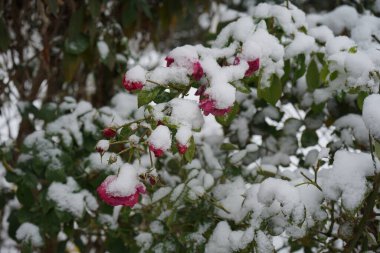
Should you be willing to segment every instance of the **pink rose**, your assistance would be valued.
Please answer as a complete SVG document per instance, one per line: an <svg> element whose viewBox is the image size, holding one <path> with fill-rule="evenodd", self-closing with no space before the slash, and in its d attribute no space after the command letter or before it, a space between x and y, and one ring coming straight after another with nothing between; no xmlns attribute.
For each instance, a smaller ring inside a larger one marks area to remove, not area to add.
<svg viewBox="0 0 380 253"><path fill-rule="evenodd" d="M146 192L145 187L144 185L140 183L140 184L136 186L135 193L127 196L114 196L108 192L108 185L118 177L114 175L111 175L106 178L97 189L97 192L100 198L107 204L112 206L116 206L120 205L132 207L136 204L138 203L140 193L141 194L145 194Z"/></svg>

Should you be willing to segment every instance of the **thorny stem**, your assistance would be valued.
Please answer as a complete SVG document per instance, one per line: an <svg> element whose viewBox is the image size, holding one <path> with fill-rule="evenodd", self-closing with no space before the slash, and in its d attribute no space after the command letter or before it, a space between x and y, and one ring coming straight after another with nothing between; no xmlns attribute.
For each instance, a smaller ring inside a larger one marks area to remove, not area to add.
<svg viewBox="0 0 380 253"><path fill-rule="evenodd" d="M369 135L371 156L372 158L375 171L375 176L372 190L366 199L364 203L366 203L366 204L363 215L358 225L354 228L354 232L352 237L349 241L345 247L344 251L345 253L352 252L353 252L362 234L373 211L373 209L375 205L378 193L380 186L380 174L377 173L377 169L376 162L374 155L372 143L372 138L370 133Z"/></svg>
<svg viewBox="0 0 380 253"><path fill-rule="evenodd" d="M316 187L322 192L322 188L315 182L302 172L301 171L301 175L307 179L310 183Z"/></svg>

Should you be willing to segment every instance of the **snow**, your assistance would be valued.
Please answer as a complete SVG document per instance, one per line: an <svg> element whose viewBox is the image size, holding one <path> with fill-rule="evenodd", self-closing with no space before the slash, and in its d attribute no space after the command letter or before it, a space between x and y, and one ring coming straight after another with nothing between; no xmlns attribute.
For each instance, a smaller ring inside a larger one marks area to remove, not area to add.
<svg viewBox="0 0 380 253"><path fill-rule="evenodd" d="M116 173L123 163L120 156L116 156L116 162L112 163L113 164L108 164L107 160L108 161L113 153L107 152L105 152L102 157L97 153L91 153L86 160L90 161L87 168L91 171L104 171L102 170L109 171L115 173Z"/></svg>
<svg viewBox="0 0 380 253"><path fill-rule="evenodd" d="M340 131L345 128L347 128L351 129L353 135L357 141L357 142L361 144L361 145L368 146L368 138L369 134L367 129L361 116L356 114L348 114L336 120L334 124L336 126L336 130Z"/></svg>
<svg viewBox="0 0 380 253"><path fill-rule="evenodd" d="M142 66L137 65L126 72L125 77L128 80L134 82L142 82L144 85L146 82L146 77L147 71L141 67Z"/></svg>
<svg viewBox="0 0 380 253"><path fill-rule="evenodd" d="M101 59L104 60L106 59L109 53L109 51L110 51L108 46L106 42L102 41L98 41L97 44L97 48Z"/></svg>
<svg viewBox="0 0 380 253"><path fill-rule="evenodd" d="M86 190L80 190L80 189L77 183L72 177L68 177L66 184L55 182L49 186L47 194L48 198L55 202L58 209L62 211L66 211L70 213L77 218L82 217L87 207L90 211L94 211L98 208L98 204L96 200L92 194Z"/></svg>
<svg viewBox="0 0 380 253"><path fill-rule="evenodd" d="M25 222L21 224L21 226L17 229L16 234L16 238L26 244L30 243L31 245L35 247L39 247L43 245L43 240L40 233L39 229L40 228L35 225L31 223L27 222Z"/></svg>
<svg viewBox="0 0 380 253"><path fill-rule="evenodd" d="M102 152L100 153L102 153L108 150L110 146L110 144L109 140L99 140L97 144L96 145L96 150L101 150Z"/></svg>
<svg viewBox="0 0 380 253"><path fill-rule="evenodd" d="M308 34L313 37L319 42L321 43L325 43L335 37L332 31L326 26L322 25L323 26L314 27L308 30Z"/></svg>
<svg viewBox="0 0 380 253"><path fill-rule="evenodd" d="M363 106L363 118L365 125L368 129L371 134L376 140L380 141L380 109L379 111L380 105L380 95L378 94L372 94L365 98Z"/></svg>
<svg viewBox="0 0 380 253"><path fill-rule="evenodd" d="M137 170L130 164L126 163L121 166L121 167L116 179L110 182L108 185L107 191L110 195L115 196L128 196L134 194L136 191L136 189L140 182L138 177Z"/></svg>
<svg viewBox="0 0 380 253"><path fill-rule="evenodd" d="M204 119L200 110L197 102L191 100L178 98L172 99L169 103L172 109L170 119L172 123L177 124L181 124L186 126L190 126L191 128L196 130L201 128L202 127L204 123Z"/></svg>
<svg viewBox="0 0 380 253"><path fill-rule="evenodd" d="M168 150L171 146L171 133L168 127L163 125L159 125L156 129L155 128L149 137L149 143L155 147L157 149Z"/></svg>
<svg viewBox="0 0 380 253"><path fill-rule="evenodd" d="M141 249L143 251L144 251L150 248L153 242L153 237L151 233L145 232L139 232L139 234L134 238L137 244Z"/></svg>
<svg viewBox="0 0 380 253"><path fill-rule="evenodd" d="M353 47L355 46L355 42L346 36L338 36L328 39L326 45L326 52L331 55L337 53L341 51L348 50Z"/></svg>
<svg viewBox="0 0 380 253"><path fill-rule="evenodd" d="M167 196L172 190L172 188L170 187L162 187L160 188L154 192L152 199L152 203L156 202Z"/></svg>
<svg viewBox="0 0 380 253"><path fill-rule="evenodd" d="M175 137L178 143L182 145L188 145L188 143L191 137L192 137L192 133L191 129L185 126L181 126L177 131Z"/></svg>
<svg viewBox="0 0 380 253"><path fill-rule="evenodd" d="M285 49L285 58L291 58L297 56L295 55L304 54L306 55L309 54L317 49L314 38L303 33L299 32L297 32L294 39Z"/></svg>
<svg viewBox="0 0 380 253"><path fill-rule="evenodd" d="M346 151L337 151L334 157L334 161L332 169L324 170L319 173L321 180L321 186L325 197L336 201L341 197L343 206L347 209L353 211L358 208L366 193L368 185L366 180L366 176L370 176L374 174L374 167L370 154L360 153L354 153Z"/></svg>

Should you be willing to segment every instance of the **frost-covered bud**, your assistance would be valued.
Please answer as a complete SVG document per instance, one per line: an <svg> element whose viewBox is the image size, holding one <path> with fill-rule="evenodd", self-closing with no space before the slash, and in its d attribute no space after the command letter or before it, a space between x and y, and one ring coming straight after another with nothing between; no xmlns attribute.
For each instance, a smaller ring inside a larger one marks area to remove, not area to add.
<svg viewBox="0 0 380 253"><path fill-rule="evenodd" d="M196 80L200 80L202 77L204 73L203 69L199 61L193 63L193 70L192 77Z"/></svg>
<svg viewBox="0 0 380 253"><path fill-rule="evenodd" d="M102 134L103 132L103 136L107 138L111 138L115 136L117 133L115 129L109 127L104 129L103 128Z"/></svg>
<svg viewBox="0 0 380 253"><path fill-rule="evenodd" d="M181 154L185 154L188 148L188 144L190 139L192 136L192 132L190 127L186 126L181 126L178 130L175 136L177 143L178 152Z"/></svg>
<svg viewBox="0 0 380 253"><path fill-rule="evenodd" d="M126 90L131 91L140 90L143 88L144 84L146 81L146 79L145 74L146 76L146 70L139 66L136 66L125 73L123 80L123 86L124 86Z"/></svg>
<svg viewBox="0 0 380 253"><path fill-rule="evenodd" d="M154 186L157 182L158 180L156 179L158 178L152 175L150 175L148 176L148 180L150 184L150 185Z"/></svg>
<svg viewBox="0 0 380 253"><path fill-rule="evenodd" d="M248 70L245 73L245 77L251 76L252 74L258 70L260 66L260 62L259 58L256 59L251 61L247 61L247 62L249 66Z"/></svg>
<svg viewBox="0 0 380 253"><path fill-rule="evenodd" d="M146 192L145 186L139 181L136 169L129 164L125 164L121 169L118 176L112 175L107 177L101 184L97 189L97 193L102 200L109 205L114 206L120 205L133 207L134 205L138 203L139 195L141 194L145 194Z"/></svg>
<svg viewBox="0 0 380 253"><path fill-rule="evenodd" d="M117 155L116 154L112 154L109 156L108 163L108 164L112 164L116 162L117 160Z"/></svg>
<svg viewBox="0 0 380 253"><path fill-rule="evenodd" d="M167 65L165 66L170 67L171 64L174 63L174 59L168 56L165 58L166 64Z"/></svg>
<svg viewBox="0 0 380 253"><path fill-rule="evenodd" d="M179 143L177 143L177 146L179 153L183 155L184 154L185 154L188 148L188 147L187 145L183 145Z"/></svg>
<svg viewBox="0 0 380 253"><path fill-rule="evenodd" d="M168 127L163 125L159 125L156 129L154 129L148 140L149 144L149 149L154 153L156 157L161 157L167 149L168 150L171 146L171 135L170 131Z"/></svg>
<svg viewBox="0 0 380 253"><path fill-rule="evenodd" d="M199 101L199 108L203 111L204 115L207 115L212 114L215 116L222 116L231 111L231 107L221 109L215 108L215 101L210 98L206 96L207 97L205 97Z"/></svg>
<svg viewBox="0 0 380 253"><path fill-rule="evenodd" d="M159 148L157 148L153 145L151 145L153 144L149 145L149 150L153 152L156 157L160 157L164 155L164 150Z"/></svg>
<svg viewBox="0 0 380 253"><path fill-rule="evenodd" d="M110 145L108 140L102 140L98 141L98 142L96 146L96 151L102 154L103 154L107 151L108 151Z"/></svg>

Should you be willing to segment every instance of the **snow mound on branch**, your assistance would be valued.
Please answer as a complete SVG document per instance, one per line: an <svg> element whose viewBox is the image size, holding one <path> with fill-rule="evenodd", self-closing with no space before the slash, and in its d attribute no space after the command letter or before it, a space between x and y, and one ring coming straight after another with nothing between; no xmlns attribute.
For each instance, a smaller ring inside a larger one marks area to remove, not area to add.
<svg viewBox="0 0 380 253"><path fill-rule="evenodd" d="M39 247L43 245L43 240L40 233L39 229L40 228L35 225L31 223L27 222L25 222L18 228L16 232L16 236L17 240L19 240L27 244L30 243L32 246Z"/></svg>
<svg viewBox="0 0 380 253"><path fill-rule="evenodd" d="M66 211L70 213L77 218L82 217L86 208L92 211L94 211L98 208L98 204L95 198L89 191L85 190L80 190L78 185L76 181L72 177L68 177L66 184L55 182L49 186L47 195L49 199L55 202L59 210Z"/></svg>
<svg viewBox="0 0 380 253"><path fill-rule="evenodd" d="M373 137L380 142L380 95L378 94L372 94L367 97L364 101L363 108L363 118L366 126L370 132Z"/></svg>
<svg viewBox="0 0 380 253"><path fill-rule="evenodd" d="M125 163L120 169L119 173L116 179L110 182L107 188L107 191L110 195L115 196L128 196L134 194L136 191L137 185L139 184L139 180L137 171L131 164Z"/></svg>
<svg viewBox="0 0 380 253"><path fill-rule="evenodd" d="M343 206L349 210L353 211L359 207L365 196L368 186L366 178L368 176L372 176L375 171L372 159L370 154L360 153L354 153L346 151L337 151L334 157L334 161L332 169L324 170L320 172L321 183L321 187L325 196L330 199L336 201L341 197Z"/></svg>

